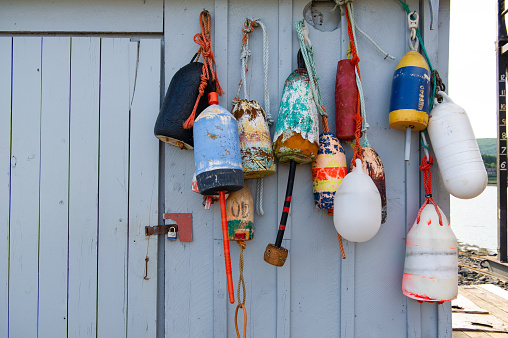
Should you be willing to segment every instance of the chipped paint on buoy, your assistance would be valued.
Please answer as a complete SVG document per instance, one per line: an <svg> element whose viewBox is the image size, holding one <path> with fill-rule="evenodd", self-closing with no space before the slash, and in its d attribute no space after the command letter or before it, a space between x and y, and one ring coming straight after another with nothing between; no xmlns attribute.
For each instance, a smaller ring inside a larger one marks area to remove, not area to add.
<svg viewBox="0 0 508 338"><path fill-rule="evenodd" d="M363 171L369 175L372 179L378 190L380 194L382 205L382 210L381 208L382 215L381 220L381 224L385 224L387 217L387 209L386 188L384 167L380 157L376 151L372 147L368 146L369 147L362 147L362 167ZM354 169L353 168L353 163L350 164L350 170Z"/></svg>
<svg viewBox="0 0 508 338"><path fill-rule="evenodd" d="M227 218L229 240L244 241L252 240L254 236L254 204L252 195L247 185L244 185L243 189L236 192L231 193L226 202Z"/></svg>
<svg viewBox="0 0 508 338"><path fill-rule="evenodd" d="M269 129L264 110L258 102L242 99L233 107L232 112L238 123L238 128L242 160L243 172L245 179L262 177L274 174L276 170L276 166Z"/></svg>
<svg viewBox="0 0 508 338"><path fill-rule="evenodd" d="M285 83L275 130L273 150L280 162L287 163L294 161L300 164L310 162L314 159L318 152L319 148L318 112L314 102L309 82L309 78L307 72L303 69L296 69L290 74Z"/></svg>
<svg viewBox="0 0 508 338"><path fill-rule="evenodd" d="M243 188L243 175L237 122L229 112L219 105L211 105L203 111L195 121L193 129L195 148L194 152L195 170L198 187L201 194L206 195L214 195L221 191L231 192L239 190Z"/></svg>
<svg viewBox="0 0 508 338"><path fill-rule="evenodd" d="M347 173L346 157L344 149L337 138L331 133L324 133L320 135L319 149L318 154L312 163L312 172L314 199L317 208L329 210L333 209L335 193Z"/></svg>

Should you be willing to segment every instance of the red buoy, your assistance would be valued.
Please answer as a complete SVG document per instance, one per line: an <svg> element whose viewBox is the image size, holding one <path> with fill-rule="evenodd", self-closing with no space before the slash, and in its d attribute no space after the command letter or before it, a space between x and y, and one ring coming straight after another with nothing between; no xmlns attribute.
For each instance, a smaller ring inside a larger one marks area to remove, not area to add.
<svg viewBox="0 0 508 338"><path fill-rule="evenodd" d="M356 82L355 67L350 59L345 59L338 62L337 67L335 93L335 104L336 134L337 138L343 140L351 140L355 138L356 123L354 118L357 112L358 95L358 91Z"/></svg>

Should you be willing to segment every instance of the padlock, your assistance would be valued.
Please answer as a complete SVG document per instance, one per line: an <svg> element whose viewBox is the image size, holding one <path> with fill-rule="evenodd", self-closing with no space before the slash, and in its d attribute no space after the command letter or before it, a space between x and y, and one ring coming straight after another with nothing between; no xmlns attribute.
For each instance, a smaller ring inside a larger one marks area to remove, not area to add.
<svg viewBox="0 0 508 338"><path fill-rule="evenodd" d="M172 225L169 229L167 237L167 239L175 241L177 238L177 232L175 227L173 226Z"/></svg>

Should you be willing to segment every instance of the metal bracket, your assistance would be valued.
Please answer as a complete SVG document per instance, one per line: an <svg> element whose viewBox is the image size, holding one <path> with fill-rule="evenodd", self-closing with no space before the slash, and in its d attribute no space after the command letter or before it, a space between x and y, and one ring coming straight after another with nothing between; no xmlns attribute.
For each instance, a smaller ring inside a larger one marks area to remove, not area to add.
<svg viewBox="0 0 508 338"><path fill-rule="evenodd" d="M166 225L149 226L145 226L145 236L160 235L168 234L170 227L174 227L176 232L178 232L178 225L176 224L164 224Z"/></svg>
<svg viewBox="0 0 508 338"><path fill-rule="evenodd" d="M166 220L171 220L176 222L178 229L178 237L181 242L192 242L192 213L165 213L163 217Z"/></svg>

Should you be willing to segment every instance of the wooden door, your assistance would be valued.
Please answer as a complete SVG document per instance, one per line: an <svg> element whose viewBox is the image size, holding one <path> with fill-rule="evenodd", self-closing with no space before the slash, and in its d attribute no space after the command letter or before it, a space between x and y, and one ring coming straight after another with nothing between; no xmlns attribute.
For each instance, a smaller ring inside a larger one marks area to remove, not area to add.
<svg viewBox="0 0 508 338"><path fill-rule="evenodd" d="M157 272L157 238L144 237L144 226L156 224L158 217L159 148L157 139L153 135L153 122L158 114L160 94L160 39L142 39L86 37L16 37L0 37L0 90L2 97L0 111L1 138L0 147L0 215L0 337L128 337L155 336Z"/></svg>

